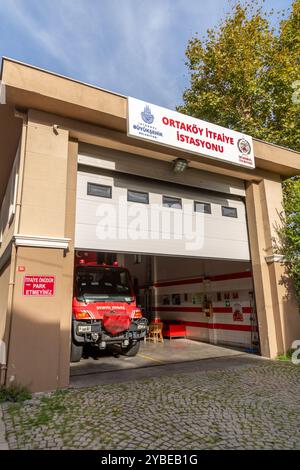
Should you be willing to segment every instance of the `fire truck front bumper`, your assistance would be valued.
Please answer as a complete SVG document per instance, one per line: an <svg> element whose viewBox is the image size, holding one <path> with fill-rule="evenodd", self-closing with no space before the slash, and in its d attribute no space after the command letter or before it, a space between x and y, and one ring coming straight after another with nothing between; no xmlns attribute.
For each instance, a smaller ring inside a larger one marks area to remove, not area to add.
<svg viewBox="0 0 300 470"><path fill-rule="evenodd" d="M91 321L78 320L72 319L72 335L75 342L79 344L90 343L123 344L124 340L133 341L139 341L145 337L147 330L147 319L143 318L137 318L132 320L129 329L117 335L112 335L105 331L102 327L101 321L95 320Z"/></svg>

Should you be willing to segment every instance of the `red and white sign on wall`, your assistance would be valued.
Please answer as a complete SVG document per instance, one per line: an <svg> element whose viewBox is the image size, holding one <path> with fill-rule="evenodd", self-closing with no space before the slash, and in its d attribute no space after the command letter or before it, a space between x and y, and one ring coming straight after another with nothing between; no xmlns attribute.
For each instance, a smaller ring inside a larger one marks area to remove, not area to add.
<svg viewBox="0 0 300 470"><path fill-rule="evenodd" d="M55 276L41 276L36 275L32 276L25 276L23 284L23 294L24 296L47 297L54 296L55 292Z"/></svg>
<svg viewBox="0 0 300 470"><path fill-rule="evenodd" d="M128 128L127 132L129 136L154 142L197 154L201 157L208 157L249 168L255 168L252 137L246 134L241 133L198 119L164 108L129 97L128 100Z"/></svg>

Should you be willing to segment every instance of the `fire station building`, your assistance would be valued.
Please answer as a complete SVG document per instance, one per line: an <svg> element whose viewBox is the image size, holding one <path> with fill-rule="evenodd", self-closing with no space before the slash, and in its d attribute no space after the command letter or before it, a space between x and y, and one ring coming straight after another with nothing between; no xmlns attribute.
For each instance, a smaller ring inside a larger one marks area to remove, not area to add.
<svg viewBox="0 0 300 470"><path fill-rule="evenodd" d="M123 96L9 59L3 58L1 71L0 110L0 384L22 383L35 392L65 387L69 385L71 326L75 266L78 259L112 260L127 267L134 281L138 302L151 320L159 319L167 326L180 325L189 340L236 348L274 358L290 348L293 341L300 338L300 314L292 290L287 288L284 260L274 249L282 205L282 181L300 172L300 153L145 102Z"/></svg>

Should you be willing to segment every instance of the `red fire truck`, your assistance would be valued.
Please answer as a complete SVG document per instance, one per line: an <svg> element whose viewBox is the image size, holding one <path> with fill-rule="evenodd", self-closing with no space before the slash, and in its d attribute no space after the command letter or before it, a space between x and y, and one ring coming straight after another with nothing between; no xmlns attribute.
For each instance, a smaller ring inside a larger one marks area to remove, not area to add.
<svg viewBox="0 0 300 470"><path fill-rule="evenodd" d="M105 350L107 346L118 345L123 355L130 356L135 356L139 350L140 340L144 338L147 328L147 319L142 316L141 309L137 307L135 295L129 271L123 267L119 267L115 260L112 265L76 258L75 268L72 325L71 362L77 362L81 359L84 345L91 344Z"/></svg>

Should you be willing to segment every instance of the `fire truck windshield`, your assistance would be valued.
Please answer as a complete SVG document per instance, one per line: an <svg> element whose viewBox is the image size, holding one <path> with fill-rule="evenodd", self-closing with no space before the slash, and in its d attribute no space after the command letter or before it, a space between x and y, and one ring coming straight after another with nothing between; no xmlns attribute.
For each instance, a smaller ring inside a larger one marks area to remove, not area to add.
<svg viewBox="0 0 300 470"><path fill-rule="evenodd" d="M76 276L76 281L77 299L80 301L90 302L113 301L124 301L129 302L133 301L133 293L129 276L127 271L119 268L103 267L96 266L94 267L88 266L90 267L81 267L77 269Z"/></svg>

